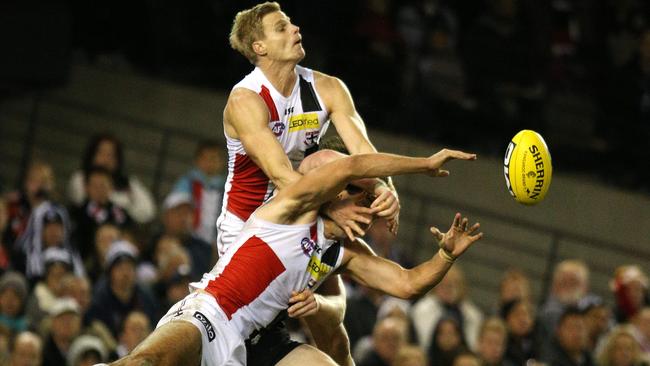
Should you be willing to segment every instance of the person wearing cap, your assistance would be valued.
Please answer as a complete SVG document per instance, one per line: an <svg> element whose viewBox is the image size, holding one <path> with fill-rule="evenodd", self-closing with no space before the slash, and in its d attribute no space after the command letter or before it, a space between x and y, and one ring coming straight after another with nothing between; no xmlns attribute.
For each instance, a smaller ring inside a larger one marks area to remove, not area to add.
<svg viewBox="0 0 650 366"><path fill-rule="evenodd" d="M139 310L146 314L152 323L156 321L157 309L157 304L152 295L136 282L136 265L138 257L137 249L129 241L121 240L113 243L106 254L105 275L96 285L91 305L86 317L90 320L95 319L102 321L110 330L116 338L123 321L131 311Z"/></svg>
<svg viewBox="0 0 650 366"><path fill-rule="evenodd" d="M108 352L106 347L100 339L91 335L81 335L75 339L71 346L67 355L67 366L87 366L107 361Z"/></svg>
<svg viewBox="0 0 650 366"><path fill-rule="evenodd" d="M12 345L9 366L41 366L43 357L43 341L37 334L27 331L18 334L14 340Z"/></svg>
<svg viewBox="0 0 650 366"><path fill-rule="evenodd" d="M0 325L6 327L14 334L27 330L27 320L24 314L24 310L28 292L28 285L24 276L17 272L6 272L0 279Z"/></svg>
<svg viewBox="0 0 650 366"><path fill-rule="evenodd" d="M70 351L72 343L81 331L81 318L78 305L74 299L67 297L56 299L50 311L50 326L49 333L46 338L43 354L43 366L60 366L66 364L66 355Z"/></svg>
<svg viewBox="0 0 650 366"><path fill-rule="evenodd" d="M168 198L178 194L189 196L192 204L192 229L194 234L209 243L216 245L216 222L221 210L221 202L223 195L225 180L224 172L225 168L225 162L221 151L223 147L214 140L203 140L198 143L194 157L194 167L177 180Z"/></svg>
<svg viewBox="0 0 650 366"><path fill-rule="evenodd" d="M213 249L212 245L196 234L196 232L193 228L193 217L195 208L192 196L184 192L172 192L166 199L163 205L164 210L162 215L163 231L154 242L156 247L160 244L160 240L165 237L172 237L177 239L190 256L192 275L192 280L199 280L203 273L207 272L212 268Z"/></svg>
<svg viewBox="0 0 650 366"><path fill-rule="evenodd" d="M62 248L55 247L46 249L43 254L45 271L45 277L36 284L27 304L26 314L31 323L37 328L40 323L49 313L57 300L62 294L62 280L67 274L72 273L72 265L73 261L70 252Z"/></svg>

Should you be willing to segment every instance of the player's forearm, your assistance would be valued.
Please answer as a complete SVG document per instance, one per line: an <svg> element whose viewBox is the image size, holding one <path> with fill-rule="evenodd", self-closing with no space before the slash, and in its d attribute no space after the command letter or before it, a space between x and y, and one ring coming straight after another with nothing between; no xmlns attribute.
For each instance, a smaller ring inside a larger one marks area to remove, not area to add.
<svg viewBox="0 0 650 366"><path fill-rule="evenodd" d="M407 271L407 282L409 285L412 298L413 297L418 297L427 293L442 280L452 265L450 262L446 261L439 255L435 254L431 259Z"/></svg>
<svg viewBox="0 0 650 366"><path fill-rule="evenodd" d="M418 158L382 153L376 154L364 154L354 155L350 157L350 168L349 173L352 180L367 178L379 177L404 174L409 174L424 173L428 171L428 158Z"/></svg>

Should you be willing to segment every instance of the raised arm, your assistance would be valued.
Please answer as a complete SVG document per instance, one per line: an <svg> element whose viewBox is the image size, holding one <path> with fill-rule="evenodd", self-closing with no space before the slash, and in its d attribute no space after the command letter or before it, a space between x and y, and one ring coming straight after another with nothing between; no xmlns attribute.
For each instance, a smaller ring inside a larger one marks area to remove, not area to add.
<svg viewBox="0 0 650 366"><path fill-rule="evenodd" d="M247 153L269 178L280 190L290 183L298 179L301 175L294 171L284 150L268 126L269 120L269 112L261 97L252 91L244 88L235 88L230 95L224 113L224 125L227 133L230 137L240 139Z"/></svg>
<svg viewBox="0 0 650 366"><path fill-rule="evenodd" d="M363 120L357 110L350 92L344 82L335 77L316 72L316 86L322 96L330 114L331 119L338 133L350 154L373 153L377 151L370 141ZM397 193L390 177L387 177L387 185L377 185L375 192L377 197L372 206L378 208L378 215L387 219L389 223L389 229L393 234L397 233L399 218L400 206Z"/></svg>
<svg viewBox="0 0 650 366"><path fill-rule="evenodd" d="M427 261L411 269L405 269L396 263L381 257L373 255L364 243L358 241L346 244L341 270L349 274L354 280L363 285L400 298L411 299L426 293L432 288L443 278L455 260L467 250L471 245L482 237L482 233L478 232L479 224L477 223L469 227L467 218L461 219L461 215L457 213L449 230L444 235L436 228L432 227L431 231L434 238L439 244L439 250Z"/></svg>

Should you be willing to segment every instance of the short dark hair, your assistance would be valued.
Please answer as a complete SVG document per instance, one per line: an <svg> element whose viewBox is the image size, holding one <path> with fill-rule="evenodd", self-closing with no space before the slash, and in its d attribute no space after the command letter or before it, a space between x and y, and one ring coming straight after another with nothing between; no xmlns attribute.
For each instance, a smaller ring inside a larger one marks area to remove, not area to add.
<svg viewBox="0 0 650 366"><path fill-rule="evenodd" d="M114 177L109 170L101 166L93 165L86 171L84 171L84 183L87 185L92 175L103 175L108 177L112 184L113 182L114 184Z"/></svg>
<svg viewBox="0 0 650 366"><path fill-rule="evenodd" d="M568 306L562 313L558 321L557 326L558 327L560 327L563 321L567 318L571 316L578 316L583 317L584 313L581 309L576 306Z"/></svg>

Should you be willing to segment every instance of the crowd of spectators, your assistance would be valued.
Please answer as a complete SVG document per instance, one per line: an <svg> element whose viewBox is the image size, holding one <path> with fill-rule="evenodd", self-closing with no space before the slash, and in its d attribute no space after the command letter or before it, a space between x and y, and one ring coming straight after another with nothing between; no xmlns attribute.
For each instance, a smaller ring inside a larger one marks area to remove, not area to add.
<svg viewBox="0 0 650 366"><path fill-rule="evenodd" d="M192 169L180 176L159 206L153 199L148 188L127 170L120 141L109 133L92 136L81 160L81 171L71 174L65 198L61 197L50 166L45 161L32 162L19 189L2 195L0 207L0 365L86 365L118 358L128 353L150 333L167 309L188 294L188 284L201 278L216 262L214 221L219 212L224 186L225 163L221 145L208 140L197 143ZM498 293L494 294L492 310L479 308L471 300L462 267L456 265L431 292L414 302L393 298L346 281L347 307L344 323L349 335L353 357L360 366L382 366L525 365L541 363L552 365L650 365L650 301L647 275L636 265L622 265L611 275L611 298L605 300L589 292L590 272L585 262L567 259L556 265L548 294L536 305L531 296L531 281L523 268L504 271ZM397 246L383 225L376 224L365 237L376 252L411 268L414 260ZM289 327L295 339L311 342L311 335L300 320L290 319Z"/></svg>

